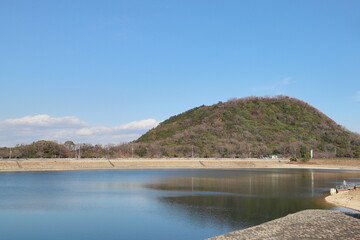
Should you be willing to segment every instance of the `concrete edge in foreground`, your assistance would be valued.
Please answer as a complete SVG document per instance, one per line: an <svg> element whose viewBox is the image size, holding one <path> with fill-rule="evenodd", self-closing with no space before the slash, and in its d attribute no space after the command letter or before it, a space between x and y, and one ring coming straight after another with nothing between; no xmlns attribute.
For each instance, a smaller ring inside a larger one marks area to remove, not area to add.
<svg viewBox="0 0 360 240"><path fill-rule="evenodd" d="M210 238L207 240L221 240L244 239L275 239L273 240L282 239L347 239L351 240L359 239L360 227L360 214L348 213L330 210L305 210L293 214L252 227L245 229Z"/></svg>

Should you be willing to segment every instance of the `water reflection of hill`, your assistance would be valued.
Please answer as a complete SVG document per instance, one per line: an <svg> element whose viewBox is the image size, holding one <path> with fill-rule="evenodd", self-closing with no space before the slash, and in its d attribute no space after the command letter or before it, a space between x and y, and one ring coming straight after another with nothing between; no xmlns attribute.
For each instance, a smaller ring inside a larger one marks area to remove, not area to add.
<svg viewBox="0 0 360 240"><path fill-rule="evenodd" d="M243 197L227 195L187 195L189 196L167 197L163 197L159 199L174 211L180 212L194 219L200 224L215 224L234 229L246 228L247 227L252 226L302 210L307 209L325 208L322 201L318 199L296 199L282 198L278 199L272 198L269 199L263 198Z"/></svg>
<svg viewBox="0 0 360 240"><path fill-rule="evenodd" d="M212 172L209 175L195 174L191 176L161 178L154 182L143 185L147 188L159 190L174 191L195 191L231 193L268 198L271 197L277 198L280 196L290 197L320 196L332 186L335 184L339 184L344 180L351 182L357 182L360 178L360 171L333 171L295 170L277 169L269 171L224 171Z"/></svg>
<svg viewBox="0 0 360 240"><path fill-rule="evenodd" d="M360 172L321 171L303 170L286 170L258 171L220 171L215 175L198 175L182 177L173 177L160 179L154 183L145 185L147 188L178 193L170 196L163 196L159 198L161 202L165 204L172 211L183 214L194 219L201 224L213 224L222 225L231 229L236 229L251 226L296 212L305 209L318 209L331 208L331 205L325 203L323 197L332 185L345 179L359 180Z"/></svg>

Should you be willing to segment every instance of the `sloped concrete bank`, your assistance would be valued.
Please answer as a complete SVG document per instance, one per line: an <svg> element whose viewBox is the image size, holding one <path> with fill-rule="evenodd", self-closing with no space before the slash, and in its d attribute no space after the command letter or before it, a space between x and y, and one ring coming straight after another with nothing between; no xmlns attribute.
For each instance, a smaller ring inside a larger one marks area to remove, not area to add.
<svg viewBox="0 0 360 240"><path fill-rule="evenodd" d="M288 168L323 169L347 169L360 170L360 160L345 161L345 160L338 162L330 160L313 160L308 163L293 163L286 159L230 159L223 158L219 159L211 158L173 158L151 159L127 159L123 158L119 159L108 159L103 158L99 159L15 159L0 159L0 172L19 171L46 171L69 170L84 170L107 169L231 169L254 168Z"/></svg>
<svg viewBox="0 0 360 240"><path fill-rule="evenodd" d="M7 160L0 160L0 171L35 171L68 170L79 170L102 169L199 169L203 168L214 169L225 169L248 168L264 168L273 167L280 168L285 167L289 160L284 159L279 160L239 159L202 159L192 158L190 159L29 159Z"/></svg>
<svg viewBox="0 0 360 240"><path fill-rule="evenodd" d="M210 238L208 240L217 240L250 239L254 240L259 239L272 239L276 240L285 239L346 239L352 240L359 239L360 229L360 214L348 213L341 212L330 210L305 210L284 217L242 230L232 232L222 235Z"/></svg>

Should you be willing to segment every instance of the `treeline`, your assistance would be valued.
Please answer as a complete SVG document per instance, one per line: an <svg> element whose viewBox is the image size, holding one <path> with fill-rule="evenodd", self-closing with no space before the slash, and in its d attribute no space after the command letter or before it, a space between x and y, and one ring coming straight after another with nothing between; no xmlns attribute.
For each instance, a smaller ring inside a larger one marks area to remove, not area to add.
<svg viewBox="0 0 360 240"><path fill-rule="evenodd" d="M4 159L15 158L166 158L170 157L175 158L177 157L188 158L194 157L199 158L256 158L269 157L272 155L276 155L280 157L296 158L300 159L309 157L310 149L312 148L306 146L299 142L294 142L277 149L270 149L263 146L258 146L248 143L239 143L236 148L232 144L221 143L215 148L210 149L206 146L202 148L194 145L176 146L164 146L154 143L150 144L144 143L127 143L116 145L106 145L76 144L71 141L63 143L59 143L52 141L38 141L27 145L20 145L10 148L6 147L0 148L0 158ZM360 146L354 151L346 151L334 149L326 151L321 151L314 149L315 158L360 158Z"/></svg>
<svg viewBox="0 0 360 240"><path fill-rule="evenodd" d="M26 145L18 145L12 148L4 147L0 149L0 158L68 158L110 158L131 157L135 154L132 146L128 144L112 145L108 145L104 146L100 145L84 144L86 143L76 144L72 141L68 141L62 144L54 141L46 141L42 140Z"/></svg>

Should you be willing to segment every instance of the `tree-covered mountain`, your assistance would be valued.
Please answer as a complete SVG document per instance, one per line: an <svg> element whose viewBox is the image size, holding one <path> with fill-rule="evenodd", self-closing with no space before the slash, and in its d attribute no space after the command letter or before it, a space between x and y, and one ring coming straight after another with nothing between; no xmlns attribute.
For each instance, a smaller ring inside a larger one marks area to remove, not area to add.
<svg viewBox="0 0 360 240"><path fill-rule="evenodd" d="M239 99L232 99L226 102L220 102L211 106L201 106L172 117L162 123L157 127L149 131L134 142L108 146L85 144L78 144L68 141L63 144L51 141L39 141L26 145L18 145L12 148L0 147L0 158L89 158L155 157L257 157L273 155L280 155L286 157L303 157L313 148L316 158L351 157L360 158L360 135L347 130L313 107L300 100L284 96L275 97L251 97Z"/></svg>
<svg viewBox="0 0 360 240"><path fill-rule="evenodd" d="M275 97L250 97L239 99L232 99L226 102L220 102L214 105L197 107L163 121L159 126L149 131L134 142L137 147L137 154L147 156L153 156L188 157L194 155L198 157L258 157L274 154L286 156L301 156L313 148L316 157L360 157L360 135L347 130L313 107L303 101L285 96L277 96Z"/></svg>

